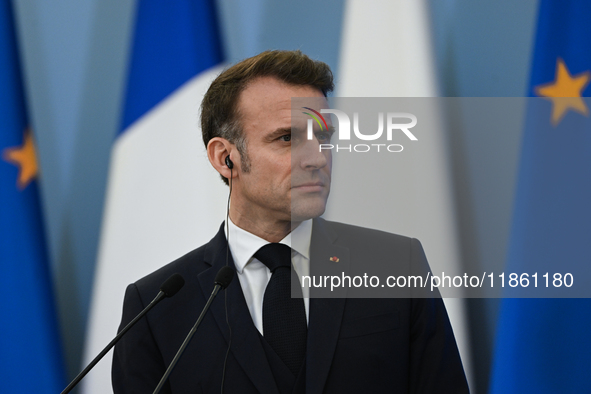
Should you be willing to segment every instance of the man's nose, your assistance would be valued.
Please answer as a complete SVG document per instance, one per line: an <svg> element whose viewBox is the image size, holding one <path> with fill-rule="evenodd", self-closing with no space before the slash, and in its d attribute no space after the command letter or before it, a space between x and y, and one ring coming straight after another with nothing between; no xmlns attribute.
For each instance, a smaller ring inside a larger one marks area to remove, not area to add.
<svg viewBox="0 0 591 394"><path fill-rule="evenodd" d="M329 151L321 151L320 144L316 138L311 139L313 140L307 140L305 144L301 147L300 158L300 166L304 169L319 169L324 167L328 164L327 153L325 153Z"/></svg>

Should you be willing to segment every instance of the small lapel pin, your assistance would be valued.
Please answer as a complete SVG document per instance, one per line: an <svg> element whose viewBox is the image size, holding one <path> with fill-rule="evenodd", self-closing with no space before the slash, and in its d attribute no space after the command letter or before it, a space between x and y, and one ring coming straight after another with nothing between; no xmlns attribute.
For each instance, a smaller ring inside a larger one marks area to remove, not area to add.
<svg viewBox="0 0 591 394"><path fill-rule="evenodd" d="M329 260L333 262L339 262L340 259L336 256L331 256Z"/></svg>

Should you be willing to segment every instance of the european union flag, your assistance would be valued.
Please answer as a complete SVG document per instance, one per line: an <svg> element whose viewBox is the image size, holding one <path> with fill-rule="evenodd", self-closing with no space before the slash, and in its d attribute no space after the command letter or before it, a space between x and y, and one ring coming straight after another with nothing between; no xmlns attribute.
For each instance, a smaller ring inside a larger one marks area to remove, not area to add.
<svg viewBox="0 0 591 394"><path fill-rule="evenodd" d="M564 285L564 281L554 283L554 273L560 273L562 281L567 271L576 271L571 279L588 287L591 285L589 271L591 264L591 121L589 117L589 84L591 77L591 3L586 0L541 0L529 95L542 99L531 99L526 120L508 259L506 272L550 272L550 286ZM502 301L497 334L495 357L491 379L491 393L591 393L591 299L557 299L507 299ZM561 288L552 288L558 296Z"/></svg>
<svg viewBox="0 0 591 394"><path fill-rule="evenodd" d="M0 393L58 393L65 387L61 349L54 308L36 181L38 171L33 140L26 116L10 0L0 0L0 203L0 288L4 295L0 304L0 315L2 319L0 326Z"/></svg>

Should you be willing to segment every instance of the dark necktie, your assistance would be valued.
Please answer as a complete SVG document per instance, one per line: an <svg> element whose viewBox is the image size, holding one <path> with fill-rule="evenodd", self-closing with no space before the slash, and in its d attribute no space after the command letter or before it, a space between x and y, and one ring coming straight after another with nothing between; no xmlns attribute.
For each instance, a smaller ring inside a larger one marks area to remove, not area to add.
<svg viewBox="0 0 591 394"><path fill-rule="evenodd" d="M286 245L277 243L272 243L264 246L256 252L254 256L269 268L272 273L271 278L265 290L263 302L263 330L265 339L296 377L305 358L307 334L307 323L303 298L291 298L291 248Z"/></svg>

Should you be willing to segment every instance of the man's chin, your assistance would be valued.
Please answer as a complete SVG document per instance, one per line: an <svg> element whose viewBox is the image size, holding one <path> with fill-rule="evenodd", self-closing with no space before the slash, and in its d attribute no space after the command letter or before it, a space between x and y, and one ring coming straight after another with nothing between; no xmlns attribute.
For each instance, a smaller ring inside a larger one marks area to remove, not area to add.
<svg viewBox="0 0 591 394"><path fill-rule="evenodd" d="M291 218L292 222L300 222L306 220L315 218L321 216L325 211L326 207L326 203L325 199L320 198L315 201L302 201L296 202L292 201L291 212Z"/></svg>

